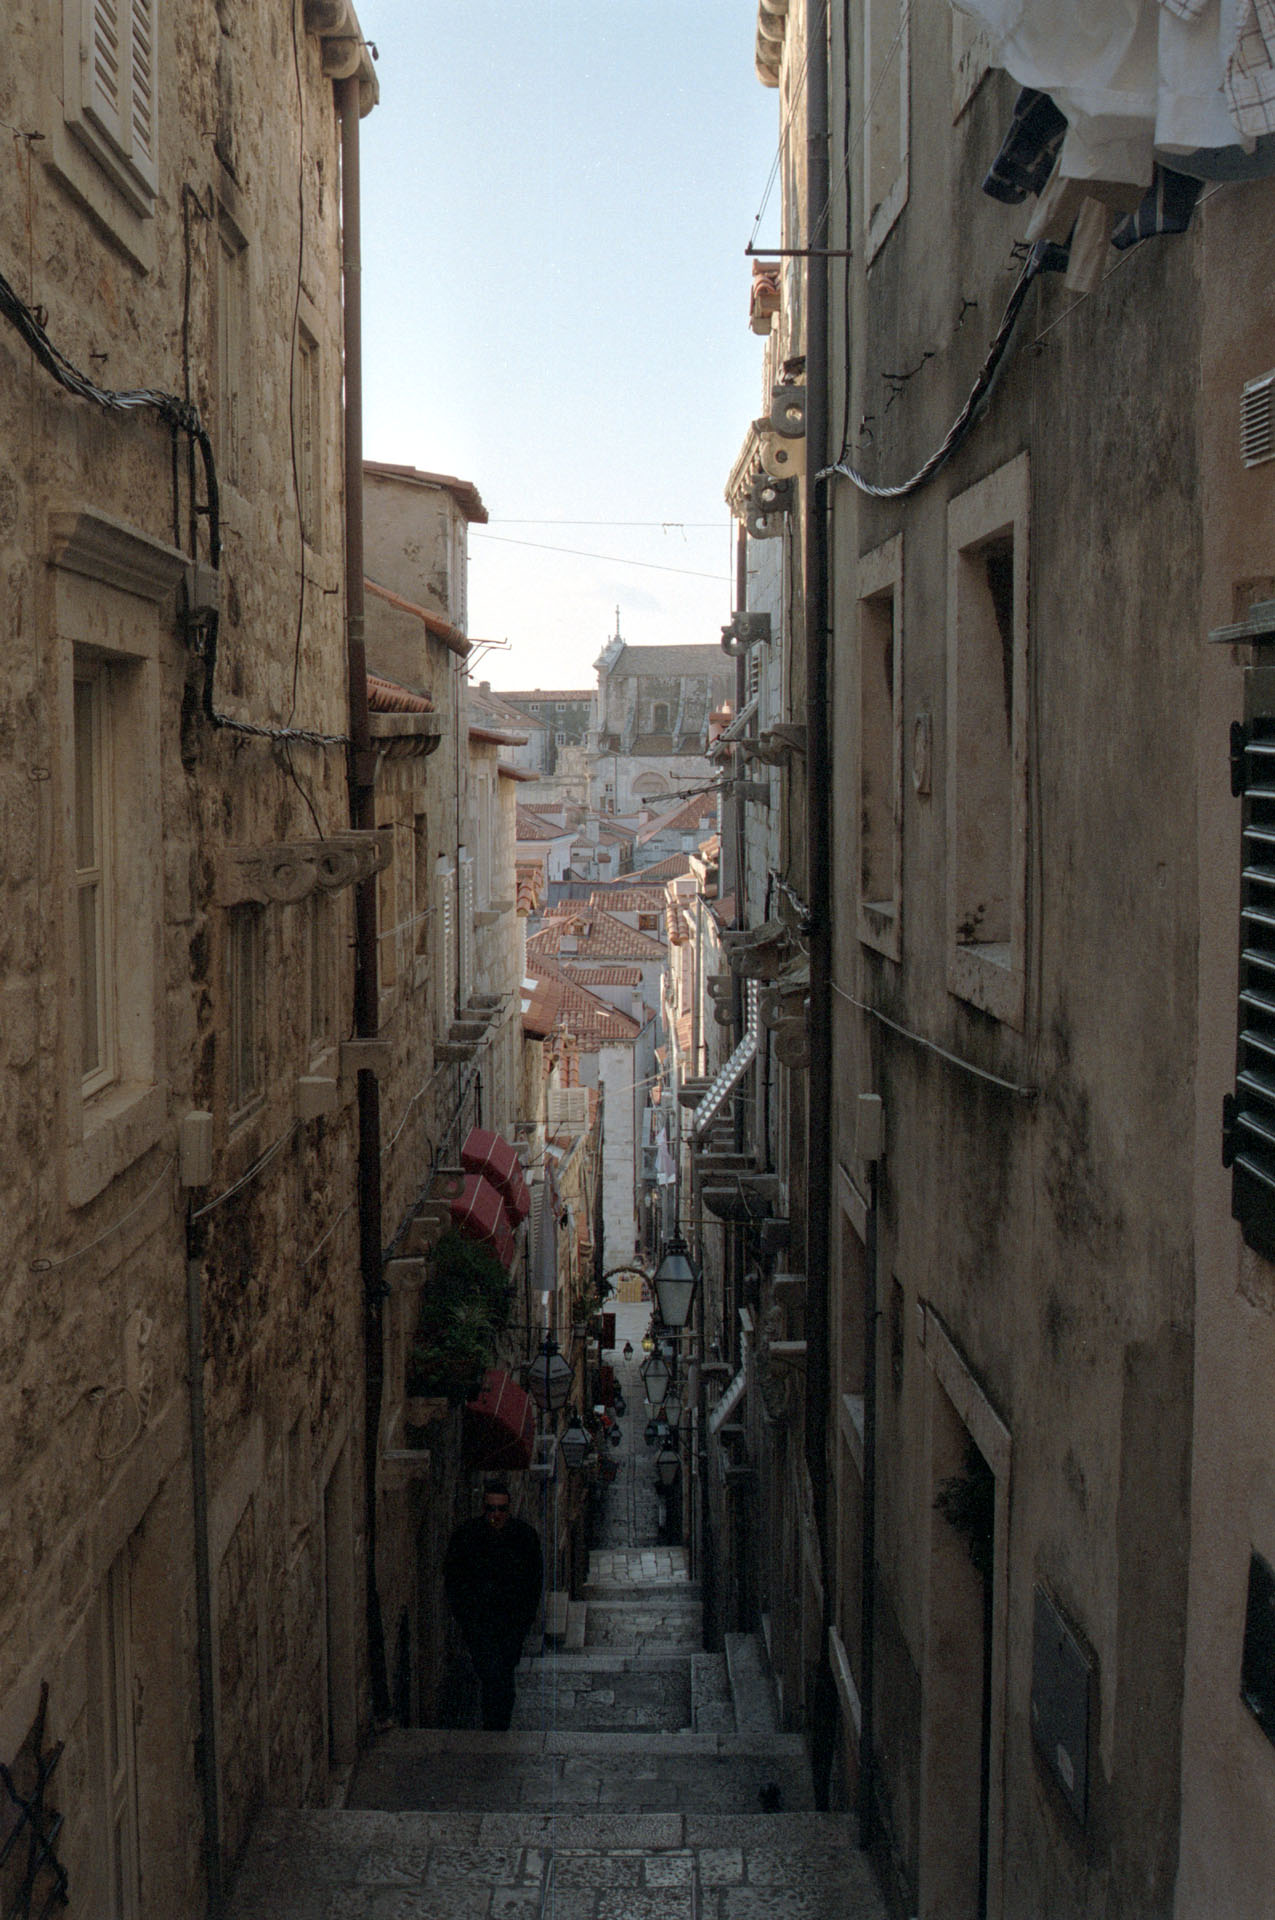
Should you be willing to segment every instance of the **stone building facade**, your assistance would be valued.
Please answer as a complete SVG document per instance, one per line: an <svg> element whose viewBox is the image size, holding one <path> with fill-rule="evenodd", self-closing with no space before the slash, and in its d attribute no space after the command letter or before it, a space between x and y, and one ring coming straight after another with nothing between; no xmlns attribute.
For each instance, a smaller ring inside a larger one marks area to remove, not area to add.
<svg viewBox="0 0 1275 1920"><path fill-rule="evenodd" d="M740 1076L693 1158L707 1213L715 1171L732 1164L753 1202L705 1309L735 1368L707 1418L723 1457L717 1544L741 1582L731 1604L767 1624L787 1718L807 1729L820 1792L859 1815L905 1910L924 1916L1259 1913L1272 1873L1270 1378L1262 890L1270 587L1268 304L1248 270L1269 239L1271 183L1234 165L1158 148L1150 119L1100 186L1082 168L1065 63L1081 53L1079 8L1057 7L1033 84L1058 96L1034 174L1005 141L1016 110L1047 122L1051 101L1018 100L1024 49L989 6L762 3L755 42L759 76L779 94L784 252L753 277L752 316L767 339L766 394L730 487L746 535L747 612L769 614L769 637L735 620L732 643L788 656L770 740L726 742L766 778L779 807L778 859L761 804L722 822L746 905L720 998L755 980L761 1020L747 1060L748 1006L735 1003ZM758 1545L753 1589L734 1549L740 1526ZM1220 70L1196 98L1243 100ZM1235 722L1235 786L1221 760Z"/></svg>
<svg viewBox="0 0 1275 1920"><path fill-rule="evenodd" d="M105 10L71 4L51 10L21 5L9 23L0 112L19 133L0 181L6 319L0 329L0 435L10 452L0 523L3 551L5 964L5 1296L0 1373L5 1568L0 1575L0 1754L12 1764L47 1686L44 1743L66 1743L50 1792L73 1913L132 1916L202 1912L265 1798L324 1801L369 1715L365 1558L363 1316L353 1187L355 1079L342 1050L353 999L354 901L383 858L374 833L351 830L346 775L340 149L377 93L351 8L295 9L132 6L116 40Z"/></svg>
<svg viewBox="0 0 1275 1920"><path fill-rule="evenodd" d="M365 42L347 0L305 0L294 9L137 3L123 13L73 0L51 11L19 6L0 79L0 116L19 132L0 180L0 436L12 455L0 492L1 627L6 653L0 736L0 850L9 907L3 949L4 1294L0 1330L0 1755L22 1791L34 1740L59 1757L42 1815L73 1914L155 1920L213 1909L261 1805L329 1803L374 1717L427 1712L448 1653L438 1579L442 1546L471 1483L459 1409L421 1446L406 1420L404 1358L440 1217L438 1177L480 1125L513 1140L520 1096L522 924L515 910L515 768L466 710L464 528L483 511L475 490L445 476L362 467L358 441L358 288L342 287L342 223L352 220L358 122L378 93ZM28 1851L21 1834L0 1873L6 1903ZM370 513L362 568L363 485L399 519ZM0 1846L25 1815L5 1790ZM494 1358L525 1359L521 1328Z"/></svg>

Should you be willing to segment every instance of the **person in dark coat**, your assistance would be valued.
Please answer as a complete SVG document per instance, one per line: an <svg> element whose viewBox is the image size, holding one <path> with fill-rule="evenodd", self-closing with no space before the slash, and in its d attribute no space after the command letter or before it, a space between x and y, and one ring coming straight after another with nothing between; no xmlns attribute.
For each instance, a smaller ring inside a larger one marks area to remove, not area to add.
<svg viewBox="0 0 1275 1920"><path fill-rule="evenodd" d="M443 1577L447 1601L464 1638L481 1683L483 1728L494 1730L509 1729L515 1694L515 1672L525 1636L540 1605L543 1569L540 1540L533 1526L511 1516L509 1486L495 1479L485 1484L482 1514L461 1524L451 1535L445 1559Z"/></svg>

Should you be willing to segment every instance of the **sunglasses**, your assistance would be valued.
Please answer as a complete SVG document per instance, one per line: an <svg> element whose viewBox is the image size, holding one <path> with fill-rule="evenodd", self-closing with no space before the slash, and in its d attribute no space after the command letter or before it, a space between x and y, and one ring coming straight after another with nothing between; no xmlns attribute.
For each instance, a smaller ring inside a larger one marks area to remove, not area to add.
<svg viewBox="0 0 1275 1920"><path fill-rule="evenodd" d="M484 1511L491 1513L501 1513L509 1511L509 1502L505 1501L486 1501L484 1504Z"/></svg>

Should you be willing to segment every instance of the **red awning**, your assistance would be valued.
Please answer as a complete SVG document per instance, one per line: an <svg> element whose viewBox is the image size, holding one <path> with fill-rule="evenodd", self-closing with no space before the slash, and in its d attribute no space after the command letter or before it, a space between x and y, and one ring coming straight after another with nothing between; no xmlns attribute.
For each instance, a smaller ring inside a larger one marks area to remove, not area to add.
<svg viewBox="0 0 1275 1920"><path fill-rule="evenodd" d="M516 1149L495 1131L472 1128L461 1150L461 1164L468 1172L481 1174L500 1190L512 1225L516 1226L529 1216L531 1203L522 1168Z"/></svg>
<svg viewBox="0 0 1275 1920"><path fill-rule="evenodd" d="M465 1405L463 1417L463 1465L479 1471L524 1470L530 1466L534 1454L536 1430L536 1409L528 1394L504 1371L492 1369L485 1374L481 1393Z"/></svg>
<svg viewBox="0 0 1275 1920"><path fill-rule="evenodd" d="M501 1192L486 1179L471 1172L462 1179L459 1193L450 1199L449 1204L453 1224L465 1236L489 1247L508 1270L512 1267L515 1257L515 1242Z"/></svg>

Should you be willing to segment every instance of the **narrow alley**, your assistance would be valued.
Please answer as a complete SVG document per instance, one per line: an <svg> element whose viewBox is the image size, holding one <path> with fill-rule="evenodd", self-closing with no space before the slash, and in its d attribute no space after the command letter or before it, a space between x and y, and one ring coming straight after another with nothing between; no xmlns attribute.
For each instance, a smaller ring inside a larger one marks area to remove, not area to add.
<svg viewBox="0 0 1275 1920"><path fill-rule="evenodd" d="M688 1576L686 1548L657 1544L658 1502L643 1430L639 1352L618 1369L627 1405L617 1478L605 1494L585 1588L558 1643L530 1639L519 1672L514 1728L510 1733L394 1728L372 1743L354 1772L345 1809L268 1812L259 1820L235 1889L230 1920L483 1920L482 1916L523 1915L562 1920L884 1920L885 1911L850 1814L815 1812L802 1738L780 1731L759 1637L727 1634L723 1652L702 1650L700 1589ZM620 1308L617 1338L640 1337L648 1309Z"/></svg>

